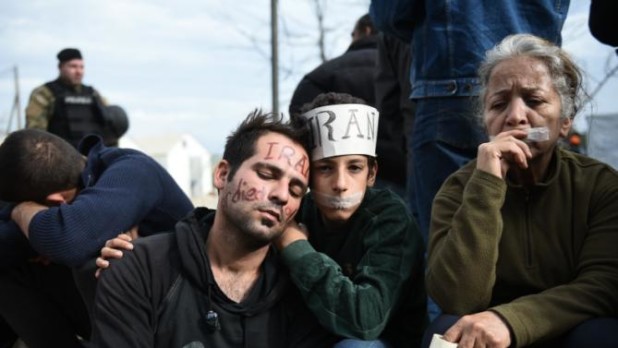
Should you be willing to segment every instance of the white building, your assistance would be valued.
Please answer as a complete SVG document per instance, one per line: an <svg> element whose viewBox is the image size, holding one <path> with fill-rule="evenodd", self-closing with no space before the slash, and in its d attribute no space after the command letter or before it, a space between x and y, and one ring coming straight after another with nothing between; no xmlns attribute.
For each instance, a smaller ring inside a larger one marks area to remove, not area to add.
<svg viewBox="0 0 618 348"><path fill-rule="evenodd" d="M213 194L213 184L212 179L213 171L211 161L211 154L192 136L188 134L172 134L132 139L127 137L121 137L119 147L132 148L142 151L152 157L168 171L178 184L183 191L194 201L200 201L205 197Z"/></svg>
<svg viewBox="0 0 618 348"><path fill-rule="evenodd" d="M589 116L588 138L587 151L588 156L592 157L609 164L618 170L618 138L616 135L616 130L618 130L618 114L601 114L599 115Z"/></svg>

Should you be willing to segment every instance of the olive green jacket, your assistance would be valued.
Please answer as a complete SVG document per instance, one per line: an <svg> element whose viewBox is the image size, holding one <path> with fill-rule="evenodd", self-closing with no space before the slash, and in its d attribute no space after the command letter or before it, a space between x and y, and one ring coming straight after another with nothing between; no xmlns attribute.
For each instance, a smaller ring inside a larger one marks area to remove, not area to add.
<svg viewBox="0 0 618 348"><path fill-rule="evenodd" d="M282 250L282 260L289 269L293 283L297 286L310 309L317 317L322 326L338 336L366 340L382 339L388 341L392 347L418 347L427 322L426 297L424 282L424 249L421 235L413 218L408 213L402 200L390 191L369 189L362 203L343 228L336 231L328 231L324 225L319 211L310 195L305 197L297 218L305 224L309 232L309 241L297 241Z"/></svg>
<svg viewBox="0 0 618 348"><path fill-rule="evenodd" d="M618 173L609 166L590 158L558 149L553 157L547 179L531 188L518 187L488 173L475 169L476 161L472 162L449 177L434 200L430 236L427 281L428 292L446 313L460 315L492 310L504 319L511 331L515 346L524 346L560 335L586 319L605 316L616 316L618 304Z"/></svg>

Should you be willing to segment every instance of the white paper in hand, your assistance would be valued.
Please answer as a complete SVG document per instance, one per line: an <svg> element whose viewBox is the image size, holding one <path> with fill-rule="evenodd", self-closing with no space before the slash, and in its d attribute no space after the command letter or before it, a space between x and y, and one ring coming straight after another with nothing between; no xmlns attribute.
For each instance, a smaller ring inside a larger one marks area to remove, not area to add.
<svg viewBox="0 0 618 348"><path fill-rule="evenodd" d="M435 334L434 334L431 342L429 348L457 348L458 344L450 342L443 339L441 335Z"/></svg>

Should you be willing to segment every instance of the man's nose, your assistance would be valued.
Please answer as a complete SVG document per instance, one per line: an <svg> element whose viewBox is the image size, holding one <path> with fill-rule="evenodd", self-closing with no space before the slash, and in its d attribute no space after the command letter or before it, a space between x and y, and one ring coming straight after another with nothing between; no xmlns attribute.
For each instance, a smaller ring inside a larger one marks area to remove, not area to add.
<svg viewBox="0 0 618 348"><path fill-rule="evenodd" d="M288 202L290 194L289 189L289 184L283 180L277 182L272 188L269 194L269 200L281 205L285 205Z"/></svg>

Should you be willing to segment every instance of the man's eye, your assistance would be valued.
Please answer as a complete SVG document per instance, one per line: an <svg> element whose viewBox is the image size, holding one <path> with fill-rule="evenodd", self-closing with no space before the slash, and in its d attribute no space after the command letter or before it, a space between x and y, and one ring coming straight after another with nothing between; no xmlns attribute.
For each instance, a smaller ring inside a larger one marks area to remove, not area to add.
<svg viewBox="0 0 618 348"><path fill-rule="evenodd" d="M303 196L305 191L302 187L298 186L292 186L290 189L290 194L294 197L299 198Z"/></svg>
<svg viewBox="0 0 618 348"><path fill-rule="evenodd" d="M267 171L257 171L258 176L263 179L271 179L273 178L273 174L271 172Z"/></svg>

